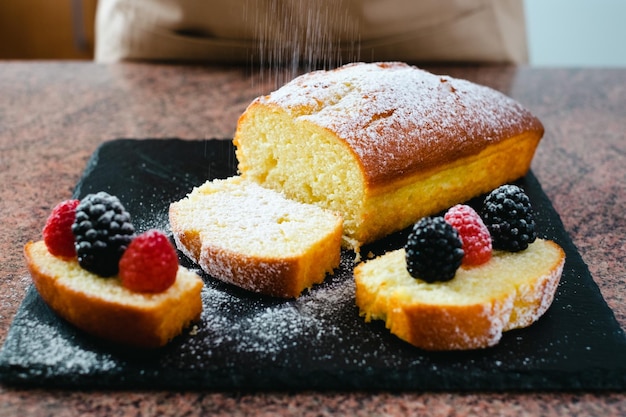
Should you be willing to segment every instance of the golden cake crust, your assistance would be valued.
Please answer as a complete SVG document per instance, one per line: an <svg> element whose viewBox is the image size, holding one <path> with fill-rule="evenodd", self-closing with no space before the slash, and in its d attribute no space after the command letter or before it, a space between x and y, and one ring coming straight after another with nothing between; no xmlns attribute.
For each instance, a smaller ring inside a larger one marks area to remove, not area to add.
<svg viewBox="0 0 626 417"><path fill-rule="evenodd" d="M48 306L60 316L80 329L94 336L117 343L142 348L153 348L160 347L182 332L190 323L199 319L202 310L201 291L203 282L196 274L180 266L175 283L163 293L153 294L135 293L123 287L117 277L103 278L82 269L76 260L56 257L49 253L43 241L27 243L24 248L25 259L36 289Z"/></svg>
<svg viewBox="0 0 626 417"><path fill-rule="evenodd" d="M545 131L541 122L519 103L496 90L464 80L433 74L401 62L385 62L372 64L354 63L329 71L315 71L302 75L269 95L260 97L253 101L249 107L264 106L274 107L276 111L285 111L293 118L312 123L330 131L347 144L361 164L365 180L372 187L450 164L457 160L478 154L488 146L523 135L533 137L534 148Z"/></svg>

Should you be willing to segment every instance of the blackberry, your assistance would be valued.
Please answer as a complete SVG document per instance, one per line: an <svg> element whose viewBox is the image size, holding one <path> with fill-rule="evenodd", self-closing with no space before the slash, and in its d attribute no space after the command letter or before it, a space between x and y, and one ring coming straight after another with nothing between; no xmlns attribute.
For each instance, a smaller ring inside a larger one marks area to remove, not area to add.
<svg viewBox="0 0 626 417"><path fill-rule="evenodd" d="M525 250L529 244L535 241L536 237L534 215L529 198L520 187L513 185L504 185L492 191L485 199L482 210L483 220L491 235L493 248L506 251L515 252Z"/></svg>
<svg viewBox="0 0 626 417"><path fill-rule="evenodd" d="M90 194L83 198L76 209L76 216L72 228L72 232L75 238L75 245L78 257L78 261L82 268L101 276L106 277L117 274L119 260L135 235L134 227L131 222L130 216L117 197L112 196L105 192L100 192L96 194Z"/></svg>
<svg viewBox="0 0 626 417"><path fill-rule="evenodd" d="M441 217L425 217L415 224L405 246L407 270L412 277L421 279L430 283L437 281L449 281L454 277L463 260L464 253L462 247L462 242L457 231Z"/></svg>

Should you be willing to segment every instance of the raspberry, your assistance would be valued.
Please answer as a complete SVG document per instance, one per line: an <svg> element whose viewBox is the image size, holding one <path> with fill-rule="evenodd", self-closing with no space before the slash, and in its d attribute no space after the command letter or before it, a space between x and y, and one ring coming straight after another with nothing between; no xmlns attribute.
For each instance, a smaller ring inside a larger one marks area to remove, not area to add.
<svg viewBox="0 0 626 417"><path fill-rule="evenodd" d="M66 200L55 206L48 218L42 232L44 241L49 252L53 255L61 257L75 257L76 253L74 241L74 236L71 230L79 200Z"/></svg>
<svg viewBox="0 0 626 417"><path fill-rule="evenodd" d="M119 261L126 248L135 235L134 227L130 221L130 216L117 197L112 196L105 192L100 192L96 194L90 194L83 198L76 209L76 217L71 229L75 237L78 261L82 268L101 276L106 277L117 274Z"/></svg>
<svg viewBox="0 0 626 417"><path fill-rule="evenodd" d="M425 217L415 224L405 246L407 269L410 275L430 283L437 281L449 281L455 276L456 270L460 267L464 253L462 247L462 242L457 231L441 217Z"/></svg>
<svg viewBox="0 0 626 417"><path fill-rule="evenodd" d="M492 245L490 233L478 213L470 206L458 204L452 207L445 214L444 219L458 231L463 244L463 250L465 254L461 265L470 266L480 265L487 262L491 258L492 252Z"/></svg>
<svg viewBox="0 0 626 417"><path fill-rule="evenodd" d="M156 293L166 291L175 281L178 268L178 255L167 237L161 232L157 230L150 230L134 238L120 260L119 265L119 276L124 286L132 291Z"/></svg>
<svg viewBox="0 0 626 417"><path fill-rule="evenodd" d="M529 198L520 187L513 185L504 185L492 191L486 198L483 205L482 216L485 223L491 234L494 249L515 252L525 250L536 238L534 215Z"/></svg>

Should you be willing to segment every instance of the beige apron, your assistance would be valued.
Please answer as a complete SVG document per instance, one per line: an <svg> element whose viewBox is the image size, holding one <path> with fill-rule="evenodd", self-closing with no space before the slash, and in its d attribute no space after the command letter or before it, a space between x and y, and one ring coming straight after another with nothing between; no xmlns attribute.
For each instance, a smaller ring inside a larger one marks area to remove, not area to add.
<svg viewBox="0 0 626 417"><path fill-rule="evenodd" d="M97 13L95 59L100 62L132 60L203 61L219 63L282 65L307 65L318 68L327 68L351 61L399 60L409 62L496 62L527 63L527 54L523 0L221 0L100 0Z"/></svg>

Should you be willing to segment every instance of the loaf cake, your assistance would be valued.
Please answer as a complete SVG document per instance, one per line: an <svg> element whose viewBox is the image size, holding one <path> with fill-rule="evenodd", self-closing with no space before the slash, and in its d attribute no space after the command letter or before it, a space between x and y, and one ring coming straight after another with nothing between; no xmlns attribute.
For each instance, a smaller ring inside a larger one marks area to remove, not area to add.
<svg viewBox="0 0 626 417"><path fill-rule="evenodd" d="M315 284L320 282L339 265L342 239L342 217L336 213L313 206L286 199L281 193L266 189L253 182L235 176L230 178L209 181L194 189L184 198L170 205L169 214L170 225L177 247L208 274L213 277L251 291L277 297L291 298L296 297Z"/></svg>
<svg viewBox="0 0 626 417"><path fill-rule="evenodd" d="M515 101L492 89L463 80L433 74L402 63L354 63L329 71L318 71L302 75L270 94L255 99L240 117L234 139L240 175L251 181L282 192L289 198L339 212L344 217L344 246L357 249L362 245L409 226L420 218L464 201L524 175L528 170L536 148L543 134L543 127L539 120Z"/></svg>
<svg viewBox="0 0 626 417"><path fill-rule="evenodd" d="M552 241L537 239L526 250L519 252L494 251L492 258L483 265L471 267L461 266L452 281L429 283L413 277L407 272L404 249L399 249L360 264L355 269L356 303L366 321L384 320L391 333L416 346L428 350L455 350L485 348L498 343L504 331L525 327L535 322L551 304L564 266L564 251Z"/></svg>
<svg viewBox="0 0 626 417"><path fill-rule="evenodd" d="M43 241L26 243L24 250L27 265L35 287L46 304L61 317L87 333L117 343L142 348L154 348L162 346L181 333L191 322L199 319L202 307L200 294L203 284L196 274L180 266L174 284L165 291L158 293L142 293L132 291L124 287L118 277L101 277L82 268L75 258L58 257L51 254Z"/></svg>

